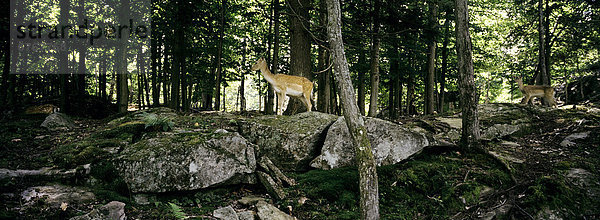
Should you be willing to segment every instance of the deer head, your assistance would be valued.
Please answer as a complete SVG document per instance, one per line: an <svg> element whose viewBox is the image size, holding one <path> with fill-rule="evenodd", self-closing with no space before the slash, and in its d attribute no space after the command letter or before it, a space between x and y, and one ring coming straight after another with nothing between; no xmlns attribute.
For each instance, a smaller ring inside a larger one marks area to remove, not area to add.
<svg viewBox="0 0 600 220"><path fill-rule="evenodd" d="M255 71L260 69L264 67L266 67L266 63L265 59L261 57L253 66L252 64L251 71Z"/></svg>

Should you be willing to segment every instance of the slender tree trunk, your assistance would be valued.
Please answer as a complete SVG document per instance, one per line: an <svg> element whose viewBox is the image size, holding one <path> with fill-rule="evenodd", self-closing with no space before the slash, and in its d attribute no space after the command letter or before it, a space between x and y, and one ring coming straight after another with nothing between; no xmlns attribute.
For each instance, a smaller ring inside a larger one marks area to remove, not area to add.
<svg viewBox="0 0 600 220"><path fill-rule="evenodd" d="M330 79L331 85L330 89L331 87L330 108L330 113L332 114L339 115L340 113L338 105L337 96L338 98L337 92L336 85L333 74L332 73Z"/></svg>
<svg viewBox="0 0 600 220"><path fill-rule="evenodd" d="M245 90L245 74L247 70L246 66L247 46L247 39L244 39L244 43L243 50L241 68L240 72L241 76L240 79L241 81L239 90L240 102L240 110L241 112L246 111L246 107Z"/></svg>
<svg viewBox="0 0 600 220"><path fill-rule="evenodd" d="M319 66L318 70L323 72L319 73L318 78L318 87L317 110L321 112L328 113L330 112L330 97L331 93L330 82L330 70L323 71L329 67L329 52L322 47L319 47L318 52L318 62ZM321 1L319 5L319 20L321 26L327 26L327 11L325 2ZM327 35L326 30L322 29L319 34L321 40L325 40ZM323 45L328 46L329 45Z"/></svg>
<svg viewBox="0 0 600 220"><path fill-rule="evenodd" d="M117 66L116 70L117 78L117 104L119 113L127 112L129 96L127 64L128 64L127 55L127 38L121 38L119 41L119 45L116 52L117 62L116 60ZM128 23L127 19L128 19L130 8L130 0L121 0L121 7L119 16L119 20L121 24Z"/></svg>
<svg viewBox="0 0 600 220"><path fill-rule="evenodd" d="M360 52L358 62L358 64L357 64L360 69L358 73L358 103L359 111L361 115L365 115L365 97L366 93L365 84L365 72L368 71L362 68L362 67L366 61L365 53L364 52Z"/></svg>
<svg viewBox="0 0 600 220"><path fill-rule="evenodd" d="M160 105L160 87L157 76L158 74L158 69L160 56L159 52L158 41L157 26L156 22L151 18L151 25L152 29L151 36L151 68L152 90L152 104L155 108ZM153 11L152 15L156 15L155 14L154 10L156 10L154 3L153 6Z"/></svg>
<svg viewBox="0 0 600 220"><path fill-rule="evenodd" d="M222 59L223 43L225 24L224 18L225 16L225 9L227 2L226 0L222 0L221 3L220 21L219 38L217 56L217 65L215 97L214 110L219 111L220 109L220 100L221 96L220 91L221 86L222 70Z"/></svg>
<svg viewBox="0 0 600 220"><path fill-rule="evenodd" d="M546 70L546 55L545 42L544 35L545 37L544 22L544 0L539 0L538 5L539 16L538 23L538 37L539 43L538 62L538 69L539 73L536 77L536 84L541 85L548 85L548 78Z"/></svg>
<svg viewBox="0 0 600 220"><path fill-rule="evenodd" d="M60 50L58 52L58 66L60 77L60 108L62 112L69 112L68 105L68 75L69 72L68 67L68 51ZM60 0L60 10L59 25L67 25L69 21L70 0Z"/></svg>
<svg viewBox="0 0 600 220"><path fill-rule="evenodd" d="M545 0L545 23L544 21L545 29L545 59L546 73L546 77L547 85L551 85L551 59L550 61L551 55L551 44L550 39L551 41L550 24L550 18L551 10L552 10L549 6L549 0Z"/></svg>
<svg viewBox="0 0 600 220"><path fill-rule="evenodd" d="M416 114L414 103L415 95L414 96L415 91L414 72L412 70L408 72L407 87L407 113L410 115ZM414 65L415 59L416 55L412 55L411 58L411 65L415 66Z"/></svg>
<svg viewBox="0 0 600 220"><path fill-rule="evenodd" d="M359 176L360 203L361 219L379 219L378 181L377 177L375 160L371 150L371 145L367 133L363 119L358 110L357 104L355 100L354 87L352 86L348 64L345 55L341 29L341 16L340 5L337 0L327 0L328 16L328 25L327 25L329 40L332 50L332 54L334 58L334 73L338 88L340 92L340 98L343 104L345 121L351 135L355 150L356 155L355 160L358 166Z"/></svg>
<svg viewBox="0 0 600 220"><path fill-rule="evenodd" d="M311 5L311 0L293 0L288 2L290 6L290 14L288 15L290 22L290 75L294 75L306 77L307 79L312 80L312 76L311 47L311 39L307 29L311 27L307 19L310 19L309 12ZM286 111L283 114L290 115L300 112L306 111L306 106L298 99L294 98L289 101Z"/></svg>
<svg viewBox="0 0 600 220"><path fill-rule="evenodd" d="M460 99L462 107L462 133L461 140L462 144L466 149L473 150L477 145L480 134L477 108L478 102L478 96L474 80L474 72L473 67L471 38L470 37L469 30L468 5L467 0L456 0L456 41L458 68L460 95Z"/></svg>
<svg viewBox="0 0 600 220"><path fill-rule="evenodd" d="M379 17L380 11L380 0L374 0L373 23L372 43L370 69L371 67L371 87L370 102L368 116L373 117L377 116L378 104L379 82L379 66L380 44L380 35L379 37L380 21Z"/></svg>
<svg viewBox="0 0 600 220"><path fill-rule="evenodd" d="M427 61L428 70L426 78L425 89L425 114L433 114L435 110L435 100L434 96L435 78L436 52L436 47L437 43L436 41L437 17L437 11L438 5L436 0L428 1L429 5L429 10L430 16L429 20L431 31L428 48L428 63Z"/></svg>
<svg viewBox="0 0 600 220"><path fill-rule="evenodd" d="M87 41L80 41L79 48L78 66L76 87L77 91L76 90L77 96L81 96L85 95L86 91L85 92L86 86L86 75L87 73L85 61L86 59L87 45ZM85 11L84 0L79 0L77 10L79 14L78 15L79 22L84 22L85 16Z"/></svg>
<svg viewBox="0 0 600 220"><path fill-rule="evenodd" d="M271 70L273 74L278 74L279 56L279 52L280 48L279 44L279 36L280 26L279 15L280 17L279 9L279 0L272 0L273 16L273 26L274 30L273 41L273 52L271 66ZM274 104L275 97L274 90L271 84L268 84L268 90L266 95L265 110L265 114L274 114L273 108Z"/></svg>
<svg viewBox="0 0 600 220"><path fill-rule="evenodd" d="M8 80L11 74L10 73L10 41L7 41L5 45L4 46L3 55L4 53L4 63L2 75L2 81L0 85L0 106L2 107L6 106L7 102L8 86Z"/></svg>
<svg viewBox="0 0 600 220"><path fill-rule="evenodd" d="M439 112L442 113L444 112L445 94L445 84L447 71L448 55L448 46L450 34L450 12L447 12L446 16L446 20L444 26L445 32L443 44L442 49L442 62L441 66L440 83L439 108Z"/></svg>

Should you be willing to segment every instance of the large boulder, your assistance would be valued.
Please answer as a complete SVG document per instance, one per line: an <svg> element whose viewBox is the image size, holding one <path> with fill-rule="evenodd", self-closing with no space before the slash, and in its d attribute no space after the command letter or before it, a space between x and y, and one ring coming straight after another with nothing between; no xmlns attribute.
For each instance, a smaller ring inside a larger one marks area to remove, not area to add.
<svg viewBox="0 0 600 220"><path fill-rule="evenodd" d="M324 138L325 131L339 116L316 112L306 112L291 116L263 116L251 119L241 125L240 130L243 136L253 143L257 144L257 154L259 157L266 156L270 158L277 166L286 171L293 171L306 170L309 166L309 162L317 156Z"/></svg>
<svg viewBox="0 0 600 220"><path fill-rule="evenodd" d="M115 166L130 188L132 192L160 192L190 190L195 190L221 184L236 184L244 182L252 182L253 174L256 167L256 162L254 150L255 146L235 132L228 132L222 129L214 132L206 133L191 131L186 131L159 133L156 137L144 139L134 144L127 146L114 161Z"/></svg>
<svg viewBox="0 0 600 220"><path fill-rule="evenodd" d="M371 143L372 149L377 165L387 165L396 163L401 161L420 151L431 143L424 134L413 131L391 122L375 118L365 118L365 125L367 130L367 134ZM355 152L347 126L343 117L340 117L329 129L320 155L311 162L312 167L323 169L331 169L339 167L354 165L354 158Z"/></svg>
<svg viewBox="0 0 600 220"><path fill-rule="evenodd" d="M57 112L56 112L47 116L41 125L41 127L43 127L51 131L63 130L67 130L72 129L76 127L72 119L65 114Z"/></svg>

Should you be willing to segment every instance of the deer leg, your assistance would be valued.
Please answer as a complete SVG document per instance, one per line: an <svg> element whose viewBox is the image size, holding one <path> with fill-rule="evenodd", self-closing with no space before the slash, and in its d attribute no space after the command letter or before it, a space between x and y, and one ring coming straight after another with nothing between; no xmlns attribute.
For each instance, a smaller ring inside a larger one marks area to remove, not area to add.
<svg viewBox="0 0 600 220"><path fill-rule="evenodd" d="M277 115L282 115L283 110L283 106L285 99L285 93L280 92L278 93L277 94L278 104Z"/></svg>
<svg viewBox="0 0 600 220"><path fill-rule="evenodd" d="M528 103L530 99L530 97L527 93L523 99L522 98L521 104L528 104Z"/></svg>

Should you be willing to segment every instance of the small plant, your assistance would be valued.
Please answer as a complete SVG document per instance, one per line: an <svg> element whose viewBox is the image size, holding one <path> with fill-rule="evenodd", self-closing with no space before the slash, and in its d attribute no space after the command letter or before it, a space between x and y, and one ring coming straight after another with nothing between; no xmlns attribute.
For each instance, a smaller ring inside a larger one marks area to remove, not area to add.
<svg viewBox="0 0 600 220"><path fill-rule="evenodd" d="M150 129L156 131L169 131L173 129L174 123L169 118L165 117L160 117L157 115L153 113L143 113L142 116L141 116L145 124L145 129Z"/></svg>
<svg viewBox="0 0 600 220"><path fill-rule="evenodd" d="M176 219L187 219L188 217L183 211L181 207L176 204L169 202L168 205L169 203L170 210L171 210L173 214Z"/></svg>

